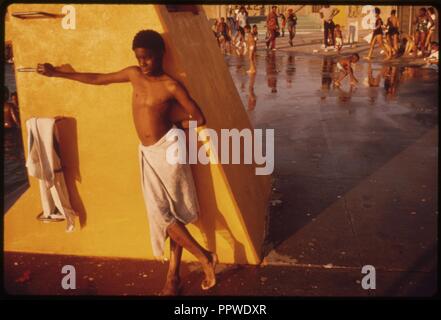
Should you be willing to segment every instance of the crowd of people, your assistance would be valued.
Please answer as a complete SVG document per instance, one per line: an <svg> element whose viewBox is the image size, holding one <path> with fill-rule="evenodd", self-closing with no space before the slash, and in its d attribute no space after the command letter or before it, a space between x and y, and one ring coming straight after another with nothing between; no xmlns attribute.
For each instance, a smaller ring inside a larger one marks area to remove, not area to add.
<svg viewBox="0 0 441 320"><path fill-rule="evenodd" d="M420 57L429 58L429 63L438 60L438 43L432 40L436 27L436 16L434 7L426 8L420 8L413 22L414 34L406 34L401 31L399 21L396 10L392 10L390 15L384 23L381 17L381 11L377 6L375 9L375 26L373 31L368 54L366 58L371 60L375 46L380 47L386 56L386 60L402 56Z"/></svg>
<svg viewBox="0 0 441 320"><path fill-rule="evenodd" d="M247 51L247 41L246 28L248 25L256 42L258 38L257 24L250 25L249 20L249 16L245 6L242 6L234 11L231 7L227 13L227 17L222 17L215 20L212 29L219 46L225 54L237 53L239 55L244 55ZM297 18L296 13L300 8L295 11L290 8L284 13L277 13L277 6L273 6L266 20L266 35L265 40L267 49L276 50L276 38L285 36L286 29L289 34L289 38L288 42L292 47L296 32Z"/></svg>

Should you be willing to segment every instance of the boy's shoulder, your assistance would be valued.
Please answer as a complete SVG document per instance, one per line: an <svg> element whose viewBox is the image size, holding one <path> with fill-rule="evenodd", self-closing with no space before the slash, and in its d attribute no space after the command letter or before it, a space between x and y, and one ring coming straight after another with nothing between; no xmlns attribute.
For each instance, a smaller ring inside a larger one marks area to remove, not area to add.
<svg viewBox="0 0 441 320"><path fill-rule="evenodd" d="M141 70L139 66L133 65L132 66L128 66L123 70L131 74L136 73L141 73Z"/></svg>
<svg viewBox="0 0 441 320"><path fill-rule="evenodd" d="M171 91L173 91L181 87L182 87L179 81L174 78L170 75L166 73L164 73L161 77L161 81L163 81L165 87L169 89Z"/></svg>

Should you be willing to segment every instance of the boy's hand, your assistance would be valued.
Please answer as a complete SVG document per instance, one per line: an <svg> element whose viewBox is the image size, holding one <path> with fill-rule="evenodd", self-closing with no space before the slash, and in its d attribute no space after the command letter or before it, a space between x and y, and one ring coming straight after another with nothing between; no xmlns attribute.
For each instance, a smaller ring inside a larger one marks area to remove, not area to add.
<svg viewBox="0 0 441 320"><path fill-rule="evenodd" d="M37 67L37 73L50 77L56 76L55 75L56 70L55 69L52 65L48 63L43 63L45 64L38 64Z"/></svg>

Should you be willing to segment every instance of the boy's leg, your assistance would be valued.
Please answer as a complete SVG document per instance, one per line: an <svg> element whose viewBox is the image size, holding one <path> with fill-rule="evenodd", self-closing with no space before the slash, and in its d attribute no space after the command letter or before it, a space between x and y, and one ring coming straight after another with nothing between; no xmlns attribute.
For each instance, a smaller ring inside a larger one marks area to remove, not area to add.
<svg viewBox="0 0 441 320"><path fill-rule="evenodd" d="M324 45L326 49L328 45L329 26L329 25L325 20L324 22Z"/></svg>
<svg viewBox="0 0 441 320"><path fill-rule="evenodd" d="M398 34L394 34L393 39L393 46L395 50L396 54L398 54L399 50L398 40L399 40Z"/></svg>
<svg viewBox="0 0 441 320"><path fill-rule="evenodd" d="M179 273L181 261L182 253L182 246L178 245L174 240L170 238L170 259L166 282L164 287L162 291L162 295L177 295L179 292L180 280Z"/></svg>
<svg viewBox="0 0 441 320"><path fill-rule="evenodd" d="M331 45L335 47L335 33L334 35L335 24L332 22L331 22L329 27L330 29L331 41Z"/></svg>
<svg viewBox="0 0 441 320"><path fill-rule="evenodd" d="M347 72L343 70L339 70L341 71L339 72L336 80L334 80L334 85L338 87L341 85L341 81L347 76Z"/></svg>
<svg viewBox="0 0 441 320"><path fill-rule="evenodd" d="M373 50L376 42L376 37L374 37L371 41L371 42L369 50L367 57L367 59L370 59L372 55Z"/></svg>
<svg viewBox="0 0 441 320"><path fill-rule="evenodd" d="M253 49L249 51L250 67L248 71L246 72L251 73L255 73L256 71L256 69L255 64L256 66L255 59L255 48L253 48Z"/></svg>
<svg viewBox="0 0 441 320"><path fill-rule="evenodd" d="M273 49L275 48L275 42L276 38L275 34L276 34L275 30L272 30L270 34L270 38L269 40L270 44L270 48Z"/></svg>
<svg viewBox="0 0 441 320"><path fill-rule="evenodd" d="M183 224L178 221L176 221L168 226L167 231L171 239L172 239L180 246L184 248L194 255L200 262L202 266L203 270L205 274L205 278L202 284L202 289L208 289L212 287L216 284L215 271L215 266L217 262L217 258L216 254L204 249L191 235Z"/></svg>
<svg viewBox="0 0 441 320"><path fill-rule="evenodd" d="M430 52L431 50L431 42L433 31L431 30L429 30L427 34L425 42L425 46L426 50Z"/></svg>

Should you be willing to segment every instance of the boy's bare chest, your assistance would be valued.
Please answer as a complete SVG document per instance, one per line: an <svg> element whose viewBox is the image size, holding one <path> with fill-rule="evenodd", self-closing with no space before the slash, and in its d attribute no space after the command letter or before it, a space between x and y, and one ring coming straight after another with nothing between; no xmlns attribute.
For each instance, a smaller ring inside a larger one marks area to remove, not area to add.
<svg viewBox="0 0 441 320"><path fill-rule="evenodd" d="M171 94L163 86L156 84L151 85L149 84L134 85L133 96L133 108L151 108L155 109L157 108L161 108L169 103L172 98Z"/></svg>

